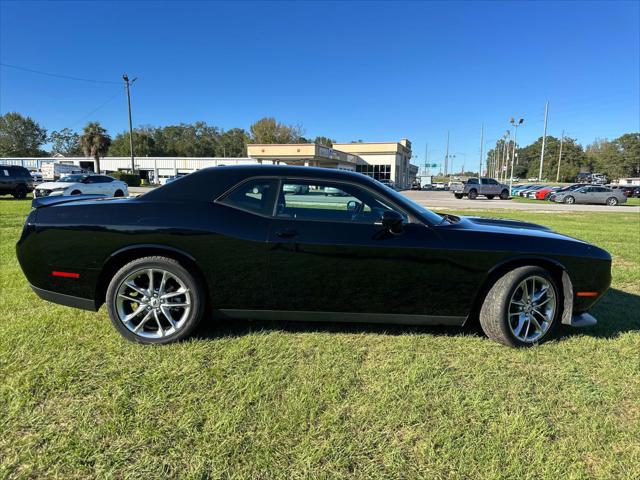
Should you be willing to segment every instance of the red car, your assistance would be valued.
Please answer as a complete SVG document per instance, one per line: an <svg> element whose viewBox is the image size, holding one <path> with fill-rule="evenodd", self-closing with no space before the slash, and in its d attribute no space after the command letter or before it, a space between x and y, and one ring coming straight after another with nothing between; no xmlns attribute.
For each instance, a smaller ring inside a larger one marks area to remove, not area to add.
<svg viewBox="0 0 640 480"><path fill-rule="evenodd" d="M538 200L544 200L554 191L558 189L559 188L553 187L545 187L535 192L535 198Z"/></svg>

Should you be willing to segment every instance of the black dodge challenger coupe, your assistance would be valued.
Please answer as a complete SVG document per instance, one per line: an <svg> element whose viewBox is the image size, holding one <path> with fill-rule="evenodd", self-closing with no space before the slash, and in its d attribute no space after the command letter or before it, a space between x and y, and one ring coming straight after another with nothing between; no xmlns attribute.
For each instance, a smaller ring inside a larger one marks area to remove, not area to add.
<svg viewBox="0 0 640 480"><path fill-rule="evenodd" d="M605 250L538 225L523 222L436 214L365 175L331 169L281 166L228 166L203 169L136 198L98 198L86 195L36 198L16 248L19 262L34 291L44 300L95 311L105 302L114 327L127 339L147 344L175 342L188 336L203 317L261 319L395 323L418 325L460 325L477 320L488 337L511 346L527 346L547 340L560 323L575 326L594 325L595 319L586 312L611 284L611 257Z"/></svg>

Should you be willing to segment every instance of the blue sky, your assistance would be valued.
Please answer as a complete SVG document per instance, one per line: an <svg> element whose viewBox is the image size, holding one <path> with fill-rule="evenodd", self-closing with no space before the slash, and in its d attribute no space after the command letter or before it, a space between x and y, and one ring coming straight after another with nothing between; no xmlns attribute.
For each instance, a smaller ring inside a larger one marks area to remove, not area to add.
<svg viewBox="0 0 640 480"><path fill-rule="evenodd" d="M341 141L376 141L408 138L414 143L415 163L424 162L425 142L429 142L433 162L441 161L448 129L451 133L451 153L459 153L455 161L477 165L482 122L487 146L507 129L509 116L524 116L525 124L518 132L522 144L542 135L544 102L550 100L549 133L558 136L563 128L582 143L640 130L640 2L309 2L244 3L184 2L1 2L0 7L0 62L57 74L117 82L113 84L90 83L39 75L5 67L0 68L0 112L15 111L30 115L50 130L68 127L79 129L89 120L99 120L113 134L127 129L126 102L121 83L122 72L139 78L132 90L134 124L162 125L201 120L224 128L245 127L263 116L273 116L286 123L303 124L307 136L326 135Z"/></svg>

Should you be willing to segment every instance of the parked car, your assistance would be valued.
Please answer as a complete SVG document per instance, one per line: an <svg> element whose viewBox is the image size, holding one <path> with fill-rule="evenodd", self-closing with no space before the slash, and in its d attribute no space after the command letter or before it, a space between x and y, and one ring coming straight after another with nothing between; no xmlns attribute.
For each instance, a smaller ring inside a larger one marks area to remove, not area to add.
<svg viewBox="0 0 640 480"><path fill-rule="evenodd" d="M541 191L549 189L550 187L546 185L542 185L540 188L528 190L525 196L526 198L535 199L538 192Z"/></svg>
<svg viewBox="0 0 640 480"><path fill-rule="evenodd" d="M520 191L527 189L534 185L531 184L524 184L520 185L512 185L511 190L511 195L513 196L517 196Z"/></svg>
<svg viewBox="0 0 640 480"><path fill-rule="evenodd" d="M573 191L588 185L589 184L577 183L579 184L575 184L563 187L556 191L551 193L547 198L547 200L551 201L555 201L555 196L560 193Z"/></svg>
<svg viewBox="0 0 640 480"><path fill-rule="evenodd" d="M30 171L30 174L34 181L34 184L38 184L43 182L43 177L41 173L37 171Z"/></svg>
<svg viewBox="0 0 640 480"><path fill-rule="evenodd" d="M527 197L528 194L533 191L536 191L544 187L544 185L533 185L529 187L529 188L521 190L518 192L518 196L525 197Z"/></svg>
<svg viewBox="0 0 640 480"><path fill-rule="evenodd" d="M0 195L11 195L18 200L26 197L28 193L33 191L34 187L34 181L28 170L24 167L12 165L0 165Z"/></svg>
<svg viewBox="0 0 640 480"><path fill-rule="evenodd" d="M46 182L41 184L36 187L34 193L35 197L41 197L63 195L98 194L100 195L118 197L129 196L128 187L126 183L109 176L103 175L76 174L62 177L56 182Z"/></svg>
<svg viewBox="0 0 640 480"><path fill-rule="evenodd" d="M113 326L125 339L147 344L163 344L186 338L203 318L252 319L381 322L418 325L463 325L477 320L488 337L510 346L530 346L549 339L558 325L586 326L597 322L587 311L605 292L611 283L611 257L605 250L538 225L516 221L437 214L368 177L347 171L285 166L232 166L202 169L177 182L152 190L141 197L122 199L98 199L85 196L35 198L17 246L18 261L34 291L44 300L95 311L105 302ZM317 195L284 196L287 184L306 185L314 191L322 187L343 190L348 196L329 200ZM261 195L253 193L258 184Z"/></svg>
<svg viewBox="0 0 640 480"><path fill-rule="evenodd" d="M561 189L561 187L557 186L553 186L555 187L547 187L539 190L534 193L534 198L538 200L547 200L551 194Z"/></svg>
<svg viewBox="0 0 640 480"><path fill-rule="evenodd" d="M412 182L411 186L411 190L421 190L421 186L419 181L416 180Z"/></svg>
<svg viewBox="0 0 640 480"><path fill-rule="evenodd" d="M584 186L576 190L557 193L554 199L554 202L572 204L576 203L591 204L604 204L614 206L627 201L627 197L622 192L613 190L609 188L601 186Z"/></svg>
<svg viewBox="0 0 640 480"><path fill-rule="evenodd" d="M377 181L381 182L380 183L392 189L397 191L399 190L396 185L394 181L385 179L382 179Z"/></svg>
<svg viewBox="0 0 640 480"><path fill-rule="evenodd" d="M498 196L500 199L505 200L509 198L509 187L496 181L495 179L482 177L480 178L469 178L465 184L456 184L452 189L455 198L462 199L465 195L472 201L480 195L484 196L490 200Z"/></svg>
<svg viewBox="0 0 640 480"><path fill-rule="evenodd" d="M435 190L440 190L444 191L449 189L447 188L449 188L447 184L443 182L437 182L433 184Z"/></svg>
<svg viewBox="0 0 640 480"><path fill-rule="evenodd" d="M285 190L284 188L284 193L287 194L305 194L309 192L309 189L307 185L303 185L287 184ZM326 192L325 190L325 195L330 194L335 194L337 195L341 193L339 192Z"/></svg>

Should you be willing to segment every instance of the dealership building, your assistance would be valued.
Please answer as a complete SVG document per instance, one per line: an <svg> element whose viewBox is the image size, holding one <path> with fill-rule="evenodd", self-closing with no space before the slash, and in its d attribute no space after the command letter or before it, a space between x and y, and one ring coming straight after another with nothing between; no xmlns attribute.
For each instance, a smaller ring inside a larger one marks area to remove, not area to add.
<svg viewBox="0 0 640 480"><path fill-rule="evenodd" d="M408 188L418 172L418 167L410 164L412 154L410 140L403 139L398 142L369 142L337 143L330 147L312 143L296 144L248 144L247 149L247 157L237 158L205 157L135 157L135 167L140 173L142 178L157 180L161 178L189 173L199 169L216 166L258 164L281 164L333 168L360 172L379 180L388 180L394 182L399 188ZM74 165L86 170L95 170L94 159L84 157L67 157L57 156L45 158L0 158L0 164L10 164L21 165L32 170L41 168L42 163L51 162ZM105 157L100 160L101 170L107 172L131 169L131 157Z"/></svg>

